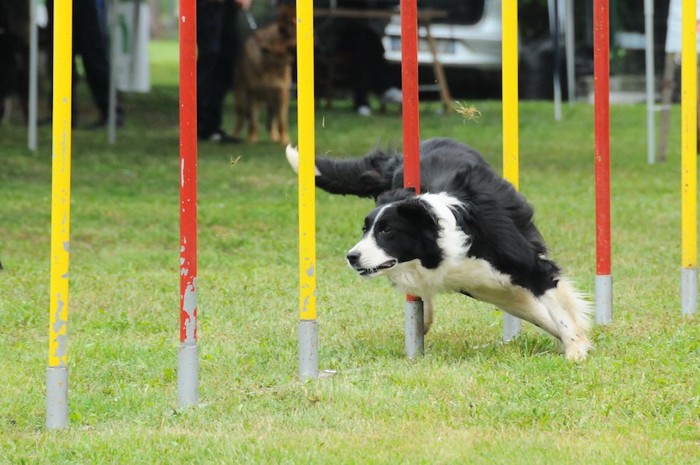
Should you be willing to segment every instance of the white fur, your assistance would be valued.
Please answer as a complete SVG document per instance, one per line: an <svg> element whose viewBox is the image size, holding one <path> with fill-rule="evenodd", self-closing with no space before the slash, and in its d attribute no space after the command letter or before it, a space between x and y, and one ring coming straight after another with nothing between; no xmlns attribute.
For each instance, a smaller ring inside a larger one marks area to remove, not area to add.
<svg viewBox="0 0 700 465"><path fill-rule="evenodd" d="M385 251L378 246L374 234L374 226L386 208L386 206L379 211L371 228L359 243L357 243L347 254L360 253L361 258L359 264L362 267L366 269L375 269L384 263L392 259ZM373 277L381 275L383 270L379 270L368 276Z"/></svg>
<svg viewBox="0 0 700 465"><path fill-rule="evenodd" d="M288 161L293 170L297 173L299 172L299 154L298 150L290 145L287 145L285 151L286 157ZM315 175L316 176L322 175L321 174L317 167L314 165Z"/></svg>
<svg viewBox="0 0 700 465"><path fill-rule="evenodd" d="M492 304L511 314L531 322L558 338L562 342L567 359L578 361L584 359L591 346L587 336L590 325L590 307L567 279L560 278L556 287L537 297L530 291L511 282L510 276L497 271L487 260L467 257L471 239L458 227L453 211L465 207L459 200L445 193L420 195L429 206L437 219L440 230L437 242L443 253L443 259L439 267L432 269L424 268L418 260L400 263L388 269L378 271L371 276L385 275L400 291L421 297L425 301L424 328L426 334L433 322L432 300L435 295L442 292L466 292L475 298ZM376 243L373 225L369 232L350 252L360 252L362 266L371 270L391 259ZM376 215L375 224L381 216L385 207Z"/></svg>

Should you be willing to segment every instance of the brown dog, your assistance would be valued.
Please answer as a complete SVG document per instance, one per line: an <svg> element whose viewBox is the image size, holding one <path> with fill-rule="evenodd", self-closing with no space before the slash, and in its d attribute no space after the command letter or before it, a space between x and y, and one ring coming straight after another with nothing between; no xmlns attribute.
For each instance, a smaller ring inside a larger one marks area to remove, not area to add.
<svg viewBox="0 0 700 465"><path fill-rule="evenodd" d="M289 143L287 119L292 72L291 66L294 59L294 52L296 45L296 19L294 6L281 5L278 10L279 15L277 22L263 28L257 29L245 42L240 60L237 66L234 80L236 121L233 132L234 137L240 137L244 124L248 124L248 142L253 143L258 142L258 118L261 105L265 106L268 114L268 126L271 141L283 144Z"/></svg>

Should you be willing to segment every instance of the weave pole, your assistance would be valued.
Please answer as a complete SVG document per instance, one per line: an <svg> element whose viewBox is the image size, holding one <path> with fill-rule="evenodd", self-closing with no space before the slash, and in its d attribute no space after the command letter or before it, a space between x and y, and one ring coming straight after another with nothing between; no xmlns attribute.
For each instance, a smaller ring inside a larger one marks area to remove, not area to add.
<svg viewBox="0 0 700 465"><path fill-rule="evenodd" d="M502 69L503 141L503 177L517 189L519 188L519 129L518 96L518 0L503 0L502 5ZM508 341L517 336L521 327L521 320L507 313L503 313L503 340Z"/></svg>
<svg viewBox="0 0 700 465"><path fill-rule="evenodd" d="M62 428L68 426L68 393L67 328L68 320L70 204L71 159L72 57L72 0L56 0L54 7L54 38L52 130L52 182L51 227L49 349L46 390L46 429Z"/></svg>
<svg viewBox="0 0 700 465"><path fill-rule="evenodd" d="M182 408L198 404L198 367L197 322L198 313L197 300L197 110L196 65L196 0L181 0L179 6L180 33L179 44L180 66L179 70L180 128L180 340L178 351L178 371L177 376L178 406Z"/></svg>
<svg viewBox="0 0 700 465"><path fill-rule="evenodd" d="M645 41L645 84L647 119L647 163L652 164L656 163L655 142L655 111L655 100L656 96L655 87L654 43L654 0L644 0L644 11L645 25L644 29Z"/></svg>
<svg viewBox="0 0 700 465"><path fill-rule="evenodd" d="M609 0L594 0L594 90L595 112L595 198L596 220L596 266L595 289L595 322L601 324L609 324L612 320L612 286L611 263L611 226L610 203L610 155L609 148L610 144L609 119Z"/></svg>
<svg viewBox="0 0 700 465"><path fill-rule="evenodd" d="M313 0L297 0L297 48L299 155L298 186L299 236L299 301L300 317L298 329L298 345L299 375L301 380L318 378L319 373L318 362L318 330L316 306L316 271L315 200L315 116L314 93L314 49Z"/></svg>
<svg viewBox="0 0 700 465"><path fill-rule="evenodd" d="M35 152L37 148L37 124L38 102L38 48L37 7L38 0L29 0L29 62L28 85L28 149Z"/></svg>
<svg viewBox="0 0 700 465"><path fill-rule="evenodd" d="M681 215L682 243L681 286L681 306L683 315L691 315L696 313L698 304L697 241L697 117L697 75L696 34L696 0L683 0L682 7L682 21L681 112L682 125L681 142Z"/></svg>
<svg viewBox="0 0 700 465"><path fill-rule="evenodd" d="M402 111L403 133L404 167L404 188L415 190L416 195L420 193L420 162L419 145L420 141L419 118L418 73L417 48L418 35L417 20L417 0L401 0L400 4L402 53L401 65L402 77L402 98L403 106ZM424 351L423 303L421 299L407 294L404 308L405 324L405 352L407 357L414 358L423 355Z"/></svg>

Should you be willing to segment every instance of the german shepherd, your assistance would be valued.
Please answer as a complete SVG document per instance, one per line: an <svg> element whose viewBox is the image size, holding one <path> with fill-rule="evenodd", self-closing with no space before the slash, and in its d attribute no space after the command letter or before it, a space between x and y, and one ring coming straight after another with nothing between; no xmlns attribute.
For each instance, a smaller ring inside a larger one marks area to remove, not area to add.
<svg viewBox="0 0 700 465"><path fill-rule="evenodd" d="M291 5L280 5L278 9L278 18L276 22L263 28L257 29L245 42L239 63L236 68L234 83L236 122L233 131L233 137L240 137L244 124L248 124L247 142L254 143L258 141L258 119L261 106L266 108L268 116L268 127L271 141L283 144L289 143L287 119L289 104L289 95L292 77L292 67L296 46L296 20L295 7Z"/></svg>

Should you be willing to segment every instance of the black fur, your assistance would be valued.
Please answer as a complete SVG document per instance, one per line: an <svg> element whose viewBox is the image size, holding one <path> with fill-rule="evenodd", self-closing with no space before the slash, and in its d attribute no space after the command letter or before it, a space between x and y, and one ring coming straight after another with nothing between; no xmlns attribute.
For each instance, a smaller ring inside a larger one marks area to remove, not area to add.
<svg viewBox="0 0 700 465"><path fill-rule="evenodd" d="M424 267L430 269L437 268L442 260L442 253L437 243L439 232L439 227L430 210L425 208L415 197L396 202L387 208L375 224L375 220L380 208L373 210L365 220L365 232L370 226L374 225L377 244L391 256L397 258L399 262L406 262L418 258Z"/></svg>
<svg viewBox="0 0 700 465"><path fill-rule="evenodd" d="M533 209L515 188L495 172L475 149L448 138L434 138L420 144L421 193L438 193L445 192L461 201L464 207L454 211L458 225L472 240L468 256L486 260L497 270L510 276L513 283L530 290L537 297L557 285L560 269L554 262L546 258L547 250L543 239L533 222ZM331 193L373 197L379 206L394 203L383 214L375 229L383 222L391 224L390 232L377 236L381 246L400 261L419 258L425 268L437 268L442 260L441 252L436 243L438 227L427 205L413 197L413 193L403 189L403 156L376 150L362 158L338 161L326 158L316 158L316 166L321 174L316 177L317 186ZM366 224L372 224L379 210L375 209L366 219ZM409 252L411 257L402 257Z"/></svg>

